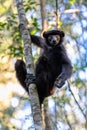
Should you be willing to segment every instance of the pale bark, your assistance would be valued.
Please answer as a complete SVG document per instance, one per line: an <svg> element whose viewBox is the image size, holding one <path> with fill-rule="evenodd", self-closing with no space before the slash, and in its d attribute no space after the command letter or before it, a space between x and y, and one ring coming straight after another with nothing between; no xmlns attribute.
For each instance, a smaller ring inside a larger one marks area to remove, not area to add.
<svg viewBox="0 0 87 130"><path fill-rule="evenodd" d="M25 14L24 8L22 2L22 0L16 0L16 4L18 12L19 20L20 29L21 33L24 43L24 52L26 64L27 73L35 75L34 70L34 66L32 58L32 52L31 45L31 41L27 25L27 20ZM41 113L40 109L39 100L37 92L36 85L34 84L30 84L29 88L28 86L29 90L29 93L31 104L32 111L33 117L34 122L35 130L43 130L42 123Z"/></svg>
<svg viewBox="0 0 87 130"><path fill-rule="evenodd" d="M45 9L46 5L46 0L40 0L41 13L42 23L42 32L46 31L47 30L47 26L46 13L46 7Z"/></svg>
<svg viewBox="0 0 87 130"><path fill-rule="evenodd" d="M60 21L60 12L58 8L58 0L56 0L56 12L55 13L56 17L55 15L56 19L56 29L60 28L60 23L59 25Z"/></svg>
<svg viewBox="0 0 87 130"><path fill-rule="evenodd" d="M44 115L46 126L46 130L54 130L53 126L49 112L48 105L47 103L44 103L44 111L45 115Z"/></svg>

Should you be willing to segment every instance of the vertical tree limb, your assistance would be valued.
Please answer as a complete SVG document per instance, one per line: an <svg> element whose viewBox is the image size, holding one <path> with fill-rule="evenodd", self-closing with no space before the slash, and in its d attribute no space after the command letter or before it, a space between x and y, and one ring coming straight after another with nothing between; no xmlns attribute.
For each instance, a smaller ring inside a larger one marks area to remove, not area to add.
<svg viewBox="0 0 87 130"><path fill-rule="evenodd" d="M46 126L46 130L54 130L53 126L49 112L48 107L48 103L44 103L44 107L45 119Z"/></svg>
<svg viewBox="0 0 87 130"><path fill-rule="evenodd" d="M56 13L55 11L56 17L56 29L58 26L58 19L59 21L58 16L58 0L56 0Z"/></svg>
<svg viewBox="0 0 87 130"><path fill-rule="evenodd" d="M42 23L42 32L47 30L47 26L46 13L46 7L45 9L46 5L46 0L40 0L41 13Z"/></svg>
<svg viewBox="0 0 87 130"><path fill-rule="evenodd" d="M24 8L23 7L22 0L16 0L16 4L18 12L19 20L20 29L21 33L24 43L24 52L26 64L27 73L30 74L31 74L35 75L34 70L34 66L32 58L31 42L31 41L28 29L27 28L27 20L25 14ZM30 84L30 86L28 86L29 90L30 99L31 103L32 113L33 113L33 117L35 128L35 130L43 130L42 126L42 122L40 109L39 100L37 92L36 85L34 84Z"/></svg>
<svg viewBox="0 0 87 130"><path fill-rule="evenodd" d="M56 9L55 13L56 21L56 29L60 28L59 21L60 23L60 12L58 8L58 3L59 5L58 0L56 0Z"/></svg>

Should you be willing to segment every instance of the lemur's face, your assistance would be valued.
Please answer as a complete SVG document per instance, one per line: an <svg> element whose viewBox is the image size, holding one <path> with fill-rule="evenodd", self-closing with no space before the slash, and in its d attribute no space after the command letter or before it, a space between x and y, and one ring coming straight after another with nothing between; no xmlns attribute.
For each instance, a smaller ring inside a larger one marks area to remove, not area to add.
<svg viewBox="0 0 87 130"><path fill-rule="evenodd" d="M60 40L60 36L58 34L56 35L49 35L48 38L48 42L49 42L51 46L55 46L59 44Z"/></svg>

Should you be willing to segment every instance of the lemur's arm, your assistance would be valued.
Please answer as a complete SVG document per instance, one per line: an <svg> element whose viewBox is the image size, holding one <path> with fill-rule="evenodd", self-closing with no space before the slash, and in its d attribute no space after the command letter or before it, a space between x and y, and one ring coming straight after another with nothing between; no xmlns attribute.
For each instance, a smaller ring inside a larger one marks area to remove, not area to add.
<svg viewBox="0 0 87 130"><path fill-rule="evenodd" d="M47 47L45 39L40 37L41 36L30 35L31 37L31 41L37 46L44 49Z"/></svg>
<svg viewBox="0 0 87 130"><path fill-rule="evenodd" d="M59 88L60 88L64 85L66 80L71 77L73 67L72 67L70 59L69 59L65 49L66 48L62 47L61 55L62 65L62 72L61 73L57 78L55 82L55 85Z"/></svg>

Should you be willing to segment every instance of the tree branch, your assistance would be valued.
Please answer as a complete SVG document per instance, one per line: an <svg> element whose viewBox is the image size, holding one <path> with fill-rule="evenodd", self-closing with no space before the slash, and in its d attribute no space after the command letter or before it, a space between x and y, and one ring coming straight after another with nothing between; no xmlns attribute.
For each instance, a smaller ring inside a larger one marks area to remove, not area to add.
<svg viewBox="0 0 87 130"><path fill-rule="evenodd" d="M45 4L46 6L46 0L40 0L41 13L42 23L42 32L46 31L47 30L47 26L46 13Z"/></svg>
<svg viewBox="0 0 87 130"><path fill-rule="evenodd" d="M27 25L27 20L25 14L24 8L23 7L22 0L16 0L16 4L18 12L19 20L19 24L21 33L24 43L24 52L26 64L27 74L31 74L35 75L34 70L34 66L32 58L31 42L31 41ZM42 122L40 108L38 96L36 86L35 84L31 84L28 86L30 98L32 111L33 115L34 124L35 126L35 130L40 130L44 129L42 127Z"/></svg>
<svg viewBox="0 0 87 130"><path fill-rule="evenodd" d="M46 130L53 130L54 128L53 129L53 124L51 120L51 119L48 108L48 103L46 101L44 104L44 108L45 120L46 126Z"/></svg>
<svg viewBox="0 0 87 130"><path fill-rule="evenodd" d="M68 81L68 86L69 90L71 93L78 107L82 113L85 119L86 119L86 117L85 113L84 113L82 108L80 106L73 93L70 87L70 85Z"/></svg>

